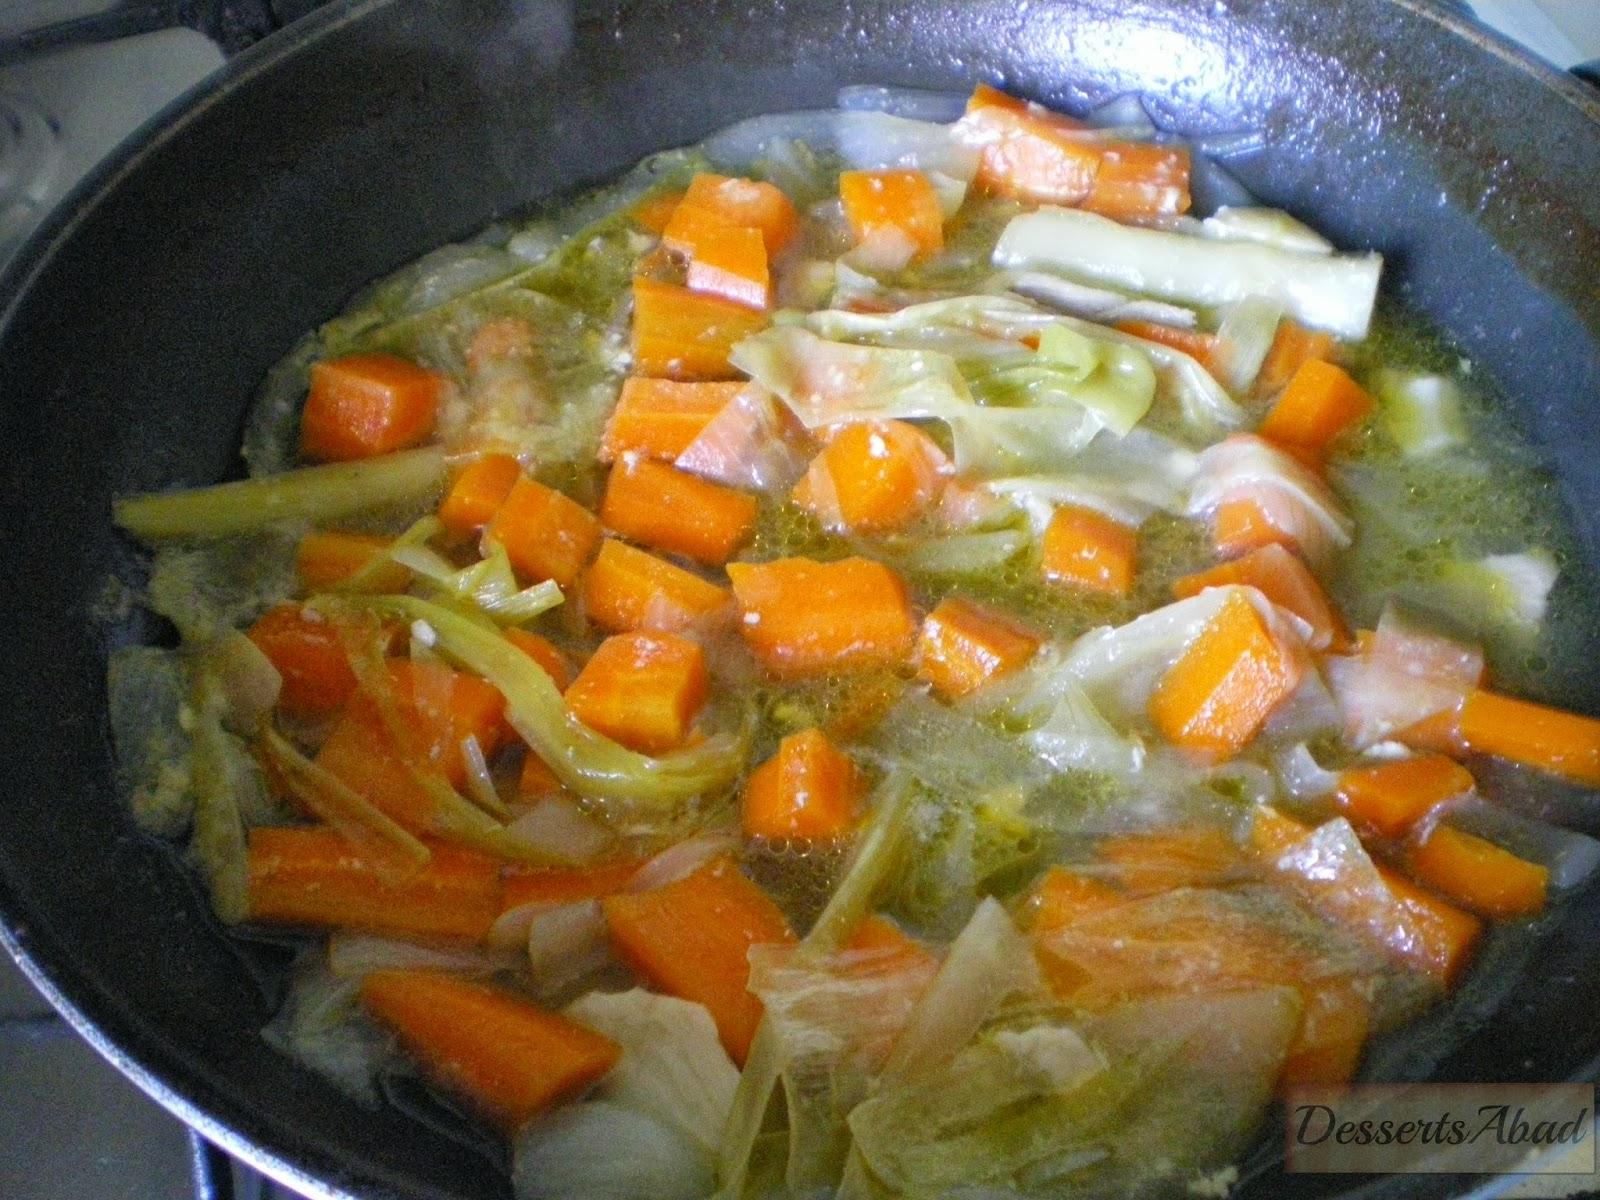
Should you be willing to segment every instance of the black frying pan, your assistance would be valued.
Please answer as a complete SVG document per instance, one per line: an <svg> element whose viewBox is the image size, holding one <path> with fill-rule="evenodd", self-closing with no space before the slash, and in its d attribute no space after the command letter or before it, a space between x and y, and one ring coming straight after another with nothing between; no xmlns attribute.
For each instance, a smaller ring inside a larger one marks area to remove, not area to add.
<svg viewBox="0 0 1600 1200"><path fill-rule="evenodd" d="M1536 64L1425 0L981 0L727 2L506 0L370 0L335 4L248 52L85 186L0 281L0 605L8 635L0 643L0 936L80 1030L155 1097L228 1149L316 1196L495 1197L507 1188L492 1162L444 1133L426 1131L392 1111L366 1113L268 1049L255 1033L270 1015L286 952L225 938L172 852L132 831L116 792L105 716L104 665L108 645L145 634L137 619L108 623L96 610L108 575L136 576L135 554L109 526L113 495L216 480L235 471L242 414L262 373L306 328L333 313L359 284L527 203L604 180L646 154L756 112L828 105L840 84L878 82L964 90L980 77L1069 108L1134 89L1156 99L1171 125L1191 133L1264 127L1270 145L1239 170L1255 193L1310 220L1341 243L1385 252L1388 287L1432 315L1513 398L1552 467L1592 563L1600 563L1600 461L1593 431L1600 404L1600 101L1582 85ZM1600 1062L1600 888L1579 896L1500 1011L1467 1015L1476 1030L1436 1071L1443 1080L1595 1079ZM1284 1177L1263 1166L1250 1195L1449 1195L1468 1180ZM1564 700L1595 712L1600 694L1590 679Z"/></svg>

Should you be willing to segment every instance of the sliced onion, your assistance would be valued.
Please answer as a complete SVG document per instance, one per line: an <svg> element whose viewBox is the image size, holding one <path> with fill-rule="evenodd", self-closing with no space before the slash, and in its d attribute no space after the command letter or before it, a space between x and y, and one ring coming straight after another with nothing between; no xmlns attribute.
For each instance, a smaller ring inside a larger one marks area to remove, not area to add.
<svg viewBox="0 0 1600 1200"><path fill-rule="evenodd" d="M1287 793L1296 800L1313 800L1329 795L1338 787L1339 773L1327 770L1318 763L1305 743L1298 743L1275 756L1274 765L1280 782Z"/></svg>
<svg viewBox="0 0 1600 1200"><path fill-rule="evenodd" d="M335 976L346 979L360 979L375 971L429 969L472 975L489 975L516 965L513 956L475 947L416 942L341 931L331 934L327 947L329 967Z"/></svg>
<svg viewBox="0 0 1600 1200"><path fill-rule="evenodd" d="M1252 296L1239 301L1230 307L1217 330L1218 362L1223 383L1236 394L1244 393L1254 384L1263 363L1275 340L1278 327L1284 311L1282 303L1269 298Z"/></svg>
<svg viewBox="0 0 1600 1200"><path fill-rule="evenodd" d="M528 928L527 952L535 984L541 995L559 994L600 971L611 960L605 918L598 901L593 899L545 907L533 913Z"/></svg>
<svg viewBox="0 0 1600 1200"><path fill-rule="evenodd" d="M733 851L737 846L737 840L731 833L703 833L687 839L667 848L646 862L628 884L625 890L635 892L652 890L681 880L715 857Z"/></svg>
<svg viewBox="0 0 1600 1200"><path fill-rule="evenodd" d="M506 827L507 835L561 862L577 864L593 861L611 846L614 837L608 829L584 812L578 804L564 797L552 796L540 800Z"/></svg>

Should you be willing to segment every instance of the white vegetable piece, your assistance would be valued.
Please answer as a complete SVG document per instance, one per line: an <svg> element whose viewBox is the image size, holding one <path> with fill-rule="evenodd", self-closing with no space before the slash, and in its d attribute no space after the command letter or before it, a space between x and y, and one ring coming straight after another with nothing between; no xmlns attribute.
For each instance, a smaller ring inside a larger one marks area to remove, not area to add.
<svg viewBox="0 0 1600 1200"><path fill-rule="evenodd" d="M1443 376L1422 374L1385 368L1377 374L1376 387L1380 403L1380 421L1406 457L1417 458L1429 457L1463 444L1466 439L1466 428L1461 409L1459 390L1453 380Z"/></svg>
<svg viewBox="0 0 1600 1200"><path fill-rule="evenodd" d="M1013 218L1002 234L994 252L995 265L1013 269L1059 270L1087 282L1185 304L1220 307L1254 295L1278 300L1297 321L1353 340L1366 337L1382 265L1381 255L1331 255L1292 250L1257 242L1227 242L1161 230L1126 226L1089 212L1049 207Z"/></svg>
<svg viewBox="0 0 1600 1200"><path fill-rule="evenodd" d="M1333 244L1311 228L1281 210L1262 207L1237 207L1223 206L1214 215L1199 222L1199 235L1217 240L1246 241L1275 246L1288 250L1321 255L1331 255L1334 250Z"/></svg>

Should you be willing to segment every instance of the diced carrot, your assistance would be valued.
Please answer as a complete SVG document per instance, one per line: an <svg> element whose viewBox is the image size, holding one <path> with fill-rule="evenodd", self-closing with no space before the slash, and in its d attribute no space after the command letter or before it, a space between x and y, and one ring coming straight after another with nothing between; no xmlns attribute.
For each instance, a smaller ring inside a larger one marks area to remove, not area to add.
<svg viewBox="0 0 1600 1200"><path fill-rule="evenodd" d="M975 92L957 128L981 149L976 183L989 193L1037 202L1080 206L1115 219L1129 221L1181 214L1189 209L1189 154L1182 149L1143 143L1110 140L1071 118L983 87Z"/></svg>
<svg viewBox="0 0 1600 1200"><path fill-rule="evenodd" d="M786 248L799 229L799 219L793 204L785 194L773 184L741 178L733 178L702 172L694 177L685 194L684 200L715 212L734 225L753 227L761 231L769 258L774 258Z"/></svg>
<svg viewBox="0 0 1600 1200"><path fill-rule="evenodd" d="M1176 599L1188 598L1207 588L1234 585L1254 587L1270 601L1304 620L1313 630L1307 643L1313 648L1342 652L1350 646L1349 631L1332 606L1321 584L1300 559L1280 545L1273 543L1202 572L1180 578L1171 585Z"/></svg>
<svg viewBox="0 0 1600 1200"><path fill-rule="evenodd" d="M1115 869L1117 879L1129 894L1143 895L1186 887L1211 886L1224 881L1239 871L1244 861L1240 850L1222 830L1207 825L1166 830L1116 835L1103 839L1097 849L1097 857Z"/></svg>
<svg viewBox="0 0 1600 1200"><path fill-rule="evenodd" d="M1070 926L1087 914L1103 913L1128 902L1129 897L1117 889L1100 880L1064 866L1054 866L1037 883L1025 904L1030 932L1036 935L1049 933Z"/></svg>
<svg viewBox="0 0 1600 1200"><path fill-rule="evenodd" d="M475 374L495 363L532 358L536 343L536 331L532 323L522 317L506 316L486 320L473 334L466 350L466 358L469 371Z"/></svg>
<svg viewBox="0 0 1600 1200"><path fill-rule="evenodd" d="M552 579L564 589L570 586L595 552L603 536L600 522L588 510L562 493L530 478L519 478L487 527L486 536L504 547L514 568L524 576L536 580Z"/></svg>
<svg viewBox="0 0 1600 1200"><path fill-rule="evenodd" d="M1300 366L1258 430L1259 435L1287 449L1298 449L1317 455L1324 453L1330 443L1342 433L1365 419L1372 407L1372 400L1365 390L1341 368L1319 359L1310 359Z"/></svg>
<svg viewBox="0 0 1600 1200"><path fill-rule="evenodd" d="M731 604L730 592L679 566L617 540L607 538L584 580L585 615L597 626L613 633L642 629L682 631L727 610Z"/></svg>
<svg viewBox="0 0 1600 1200"><path fill-rule="evenodd" d="M1499 919L1528 915L1541 911L1546 901L1549 871L1542 865L1521 858L1487 840L1446 825L1439 825L1409 854L1409 870L1419 882L1473 912Z"/></svg>
<svg viewBox="0 0 1600 1200"><path fill-rule="evenodd" d="M1429 971L1448 987L1454 984L1470 963L1482 933L1482 921L1405 879L1393 870L1379 865L1377 872L1394 902L1400 906L1412 928L1417 944L1408 948L1404 956Z"/></svg>
<svg viewBox="0 0 1600 1200"><path fill-rule="evenodd" d="M1259 805L1254 809L1249 841L1251 851L1260 857L1275 859L1279 857L1292 846L1312 834L1313 828L1269 805Z"/></svg>
<svg viewBox="0 0 1600 1200"><path fill-rule="evenodd" d="M333 588L364 572L364 590L379 592L402 592L409 584L411 576L407 567L384 559L392 539L369 535L339 532L309 532L301 538L296 551L296 571L302 590L312 592Z"/></svg>
<svg viewBox="0 0 1600 1200"><path fill-rule="evenodd" d="M1210 373L1216 375L1218 343L1216 335L1148 321L1125 320L1114 323L1114 329L1179 351L1195 359Z"/></svg>
<svg viewBox="0 0 1600 1200"><path fill-rule="evenodd" d="M786 674L801 674L898 665L910 654L916 630L904 582L888 566L857 556L828 564L798 557L762 563L730 563L727 569L741 612L741 630L750 647L769 669Z"/></svg>
<svg viewBox="0 0 1600 1200"><path fill-rule="evenodd" d="M531 658L548 674L558 690L565 691L571 679L572 669L566 655L545 637L527 630L510 628L505 631L505 637Z"/></svg>
<svg viewBox="0 0 1600 1200"><path fill-rule="evenodd" d="M1354 1076L1370 1029L1370 1005L1358 981L1336 976L1298 983L1302 999L1301 1025L1289 1048L1279 1075L1280 1087L1317 1084L1339 1084L1347 1082Z"/></svg>
<svg viewBox="0 0 1600 1200"><path fill-rule="evenodd" d="M1257 394L1270 397L1280 392L1304 363L1313 360L1331 360L1335 350L1335 340L1327 333L1306 328L1290 318L1283 318L1278 325L1274 340L1258 374L1255 386Z"/></svg>
<svg viewBox="0 0 1600 1200"><path fill-rule="evenodd" d="M877 171L844 171L839 178L839 189L845 217L858 244L869 243L886 235L909 242L920 256L939 252L943 247L943 214L938 195L927 175L918 170L881 170Z"/></svg>
<svg viewBox="0 0 1600 1200"><path fill-rule="evenodd" d="M599 514L606 527L642 544L714 566L723 564L746 539L756 520L759 507L754 497L651 460L626 456L612 468Z"/></svg>
<svg viewBox="0 0 1600 1200"><path fill-rule="evenodd" d="M894 922L879 914L869 914L858 923L843 947L846 952L858 953L871 952L890 952L897 957L913 957L933 962L933 956L921 942L907 934Z"/></svg>
<svg viewBox="0 0 1600 1200"><path fill-rule="evenodd" d="M1466 769L1443 755L1429 754L1416 757L1346 770L1340 774L1337 795L1340 806L1353 823L1388 838L1401 838L1434 807L1473 789L1474 779Z"/></svg>
<svg viewBox="0 0 1600 1200"><path fill-rule="evenodd" d="M278 703L282 710L295 716L314 717L330 714L342 706L355 690L357 681L337 629L331 623L293 603L282 603L265 612L247 634L278 671L283 681Z"/></svg>
<svg viewBox="0 0 1600 1200"><path fill-rule="evenodd" d="M407 360L388 354L360 354L314 363L311 369L309 392L301 419L301 450L307 458L323 461L349 461L393 452L419 444L432 434L445 385L444 377Z"/></svg>
<svg viewBox="0 0 1600 1200"><path fill-rule="evenodd" d="M1416 750L1426 750L1459 758L1468 752L1460 730L1460 710L1456 707L1444 709L1407 727L1396 731L1391 735L1392 739Z"/></svg>
<svg viewBox="0 0 1600 1200"><path fill-rule="evenodd" d="M659 235L664 232L672 216L685 194L684 189L669 189L648 194L635 204L630 214L635 223L652 233Z"/></svg>
<svg viewBox="0 0 1600 1200"><path fill-rule="evenodd" d="M610 895L600 900L614 946L621 957L654 986L667 993L705 1005L715 1021L724 1046L737 1064L743 1064L763 1012L761 1002L749 989L748 948L764 944L792 944L795 940L780 909L764 891L739 872L733 860L722 856L682 880L651 891Z"/></svg>
<svg viewBox="0 0 1600 1200"><path fill-rule="evenodd" d="M663 233L663 244L687 256L686 284L691 291L719 296L753 310L764 311L771 307L771 284L767 254L761 232L753 227L729 223L721 214L690 202L679 203Z"/></svg>
<svg viewBox="0 0 1600 1200"><path fill-rule="evenodd" d="M466 766L460 747L467 737L475 737L486 756L496 751L503 735L504 698L493 686L474 676L460 674L436 663L390 660L385 666L399 720L411 746L397 745L377 700L359 692L352 697L318 753L315 762L409 831L427 830L435 815L437 802L415 779L408 766L440 773L451 786L459 788L465 781Z"/></svg>
<svg viewBox="0 0 1600 1200"><path fill-rule="evenodd" d="M674 284L638 277L633 280L634 314L632 341L635 369L639 374L682 380L725 380L739 376L727 359L734 345L766 325L766 315L719 296L703 294Z"/></svg>
<svg viewBox="0 0 1600 1200"><path fill-rule="evenodd" d="M559 795L564 791L564 784L538 753L530 748L526 751L518 781L518 797L525 801L541 799Z"/></svg>
<svg viewBox="0 0 1600 1200"><path fill-rule="evenodd" d="M1293 692L1302 677L1302 663L1268 628L1257 611L1242 593L1230 594L1218 613L1160 681L1149 704L1150 717L1169 742L1212 758L1232 758L1251 740L1274 709Z"/></svg>
<svg viewBox="0 0 1600 1200"><path fill-rule="evenodd" d="M361 982L360 1001L375 1018L394 1031L405 1048L440 1085L457 1092L509 1134L565 1098L580 1093L608 1073L621 1057L621 1048L610 1039L498 988L435 971L376 971Z"/></svg>
<svg viewBox="0 0 1600 1200"><path fill-rule="evenodd" d="M1497 756L1592 786L1600 786L1600 721L1479 689L1470 693L1459 715L1459 728L1466 745L1474 752Z"/></svg>
<svg viewBox="0 0 1600 1200"><path fill-rule="evenodd" d="M530 904L558 905L599 898L622 891L639 871L644 862L634 859L624 859L581 867L515 868L505 874L502 911Z"/></svg>
<svg viewBox="0 0 1600 1200"><path fill-rule="evenodd" d="M940 448L923 431L903 421L855 421L838 432L815 459L791 496L794 502L816 515L830 529L870 534L891 532L903 528L923 512L937 498L947 460Z"/></svg>
<svg viewBox="0 0 1600 1200"><path fill-rule="evenodd" d="M747 385L739 382L684 382L635 376L625 380L617 403L607 423L598 457L606 464L629 452L664 461L674 461L701 433L709 422Z"/></svg>
<svg viewBox="0 0 1600 1200"><path fill-rule="evenodd" d="M1246 496L1223 501L1216 508L1213 519L1213 542L1219 553L1230 556L1242 555L1269 545L1281 545L1292 551L1299 548L1292 532L1279 527L1256 499Z"/></svg>
<svg viewBox="0 0 1600 1200"><path fill-rule="evenodd" d="M783 738L776 753L751 774L743 792L742 819L745 835L753 837L827 840L840 837L852 827L859 816L860 798L859 777L850 758L838 750L820 730L810 729Z"/></svg>
<svg viewBox="0 0 1600 1200"><path fill-rule="evenodd" d="M463 537L478 533L489 524L522 475L518 459L506 454L486 454L472 461L456 477L438 512L439 520L450 533Z"/></svg>
<svg viewBox="0 0 1600 1200"><path fill-rule="evenodd" d="M1045 579L1115 596L1126 596L1132 588L1137 558L1137 531L1092 509L1075 505L1062 505L1056 509L1042 539L1041 564Z"/></svg>
<svg viewBox="0 0 1600 1200"><path fill-rule="evenodd" d="M257 922L355 930L404 937L483 940L501 908L501 863L487 856L441 843L428 842L431 857L424 867L410 868L363 851L334 830L326 827L260 827L250 830L248 848L248 919Z"/></svg>
<svg viewBox="0 0 1600 1200"><path fill-rule="evenodd" d="M594 730L640 753L659 754L683 744L709 692L709 679L700 645L671 633L636 632L609 637L591 657L564 693L568 711Z"/></svg>
<svg viewBox="0 0 1600 1200"><path fill-rule="evenodd" d="M957 597L946 597L924 618L917 648L920 675L931 683L936 693L947 700L963 696L1024 666L1041 645L1041 638L991 608Z"/></svg>

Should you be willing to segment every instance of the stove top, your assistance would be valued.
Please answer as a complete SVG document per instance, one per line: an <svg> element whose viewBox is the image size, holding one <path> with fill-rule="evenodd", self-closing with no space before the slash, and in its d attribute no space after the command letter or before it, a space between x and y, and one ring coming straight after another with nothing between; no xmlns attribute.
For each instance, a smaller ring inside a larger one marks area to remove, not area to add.
<svg viewBox="0 0 1600 1200"><path fill-rule="evenodd" d="M223 64L227 56L320 5L318 0L0 0L0 264L84 174L148 119ZM295 1200L291 1193L220 1153L147 1098L77 1037L4 957L0 955L0 1199L55 1200L69 1196L103 1200ZM1475 15L1563 68L1600 58L1600 0L1471 0ZM1489 1185L1497 1195L1558 1195L1539 1184L1549 1176Z"/></svg>

